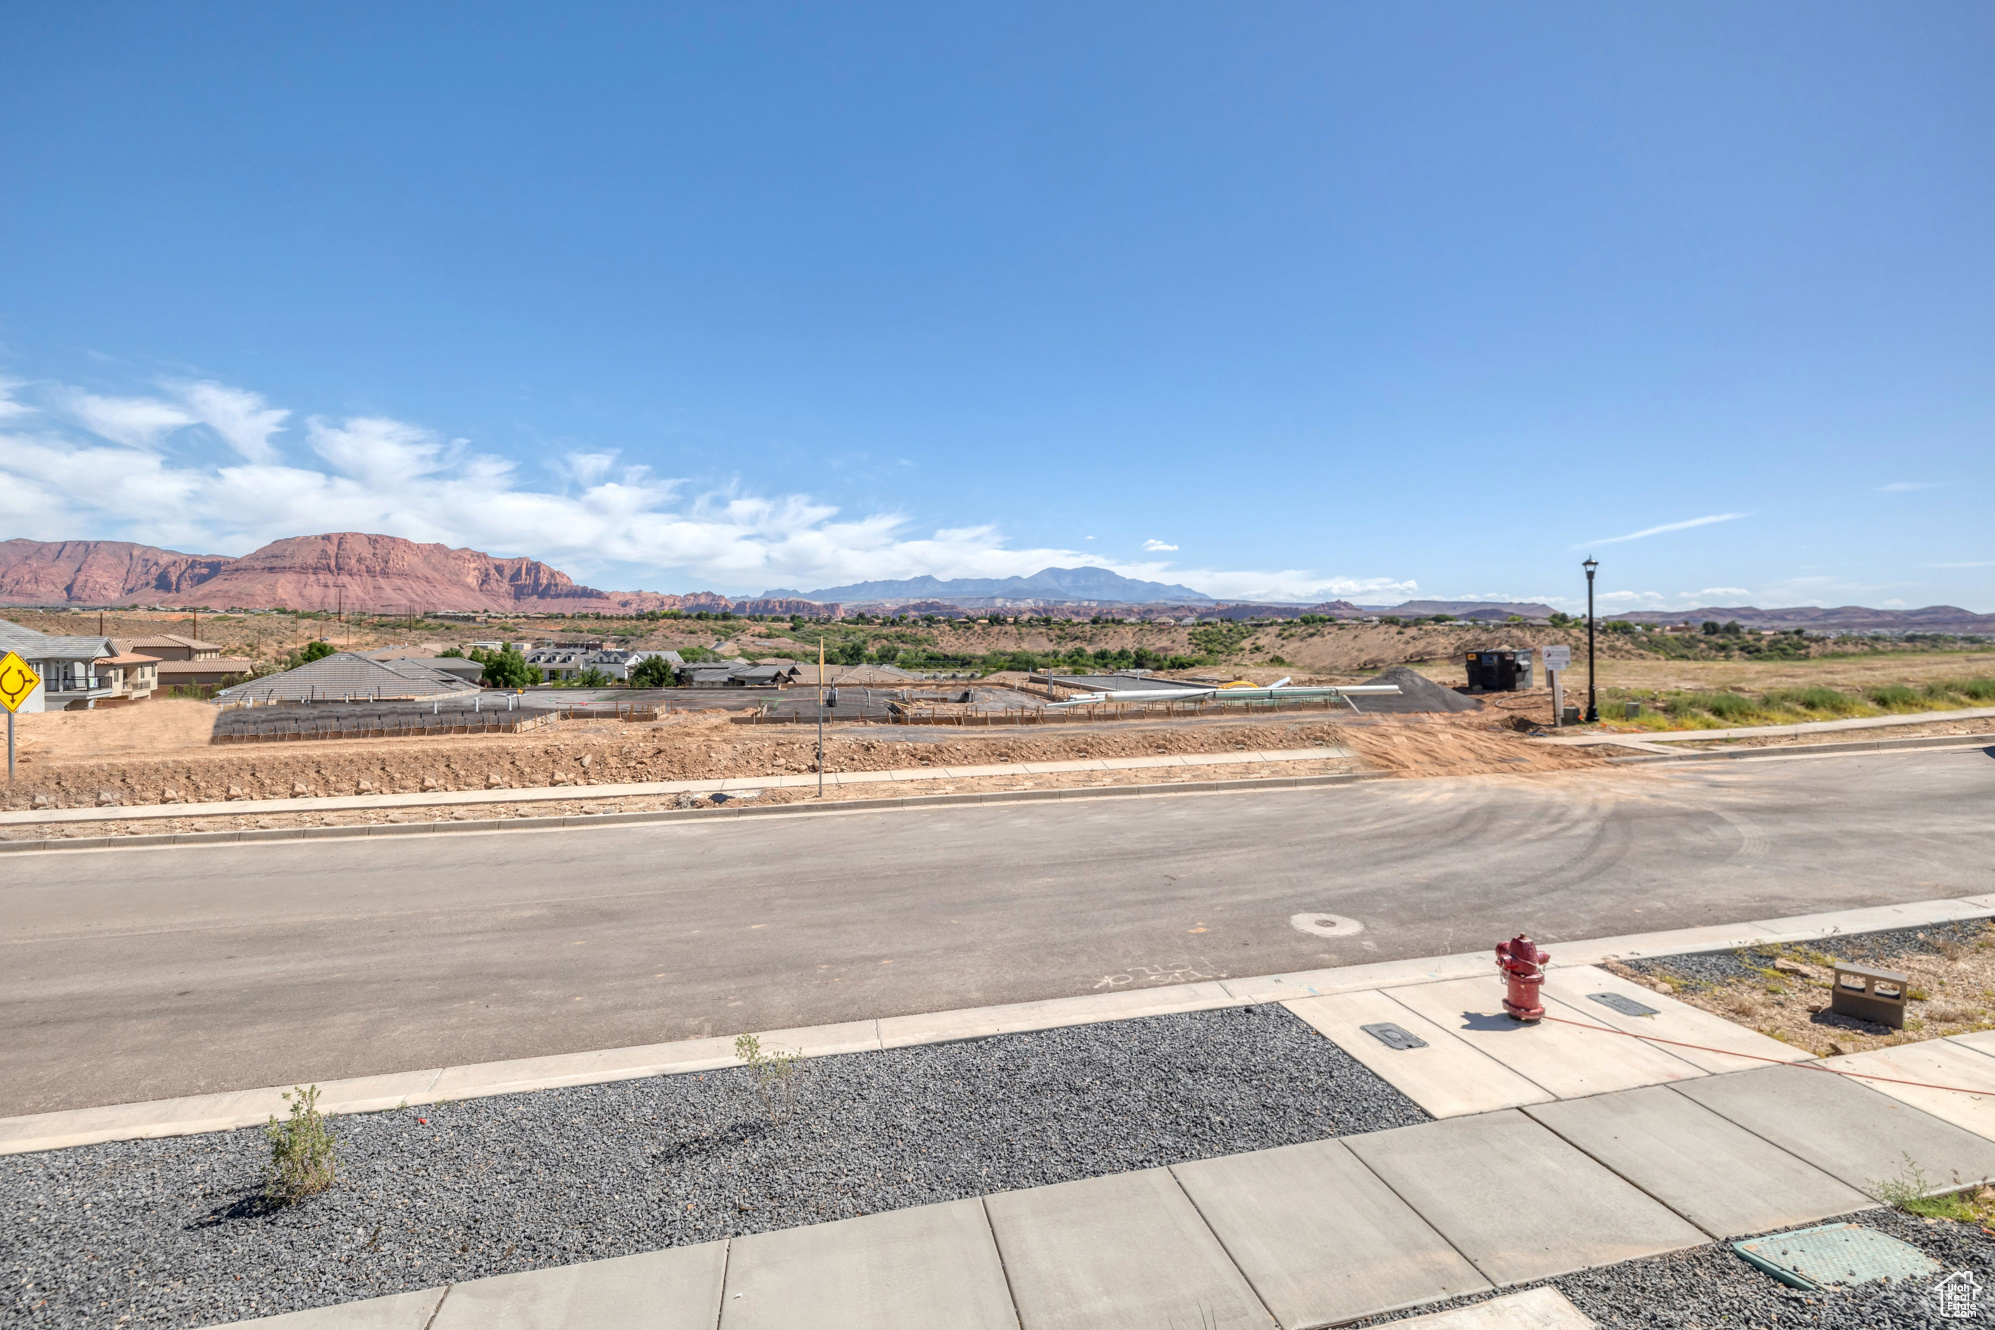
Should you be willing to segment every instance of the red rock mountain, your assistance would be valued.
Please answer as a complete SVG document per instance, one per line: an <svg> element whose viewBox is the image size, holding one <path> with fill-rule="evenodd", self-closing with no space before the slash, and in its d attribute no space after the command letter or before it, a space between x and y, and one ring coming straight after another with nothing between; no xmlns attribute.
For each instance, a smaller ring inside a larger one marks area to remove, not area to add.
<svg viewBox="0 0 1995 1330"><path fill-rule="evenodd" d="M346 609L402 613L414 610L623 613L672 609L765 613L823 613L826 607L799 601L736 602L706 591L685 596L643 592L606 592L579 585L560 571L528 558L500 559L470 550L361 533L337 533L276 541L241 558L189 555L123 541L0 541L0 603L19 605L163 604L177 607L234 608Z"/></svg>

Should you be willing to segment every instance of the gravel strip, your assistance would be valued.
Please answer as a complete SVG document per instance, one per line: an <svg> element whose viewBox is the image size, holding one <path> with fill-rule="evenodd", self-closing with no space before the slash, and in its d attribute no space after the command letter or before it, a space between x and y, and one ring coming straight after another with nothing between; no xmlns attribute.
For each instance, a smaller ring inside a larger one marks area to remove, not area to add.
<svg viewBox="0 0 1995 1330"><path fill-rule="evenodd" d="M342 1174L337 1188L291 1208L267 1212L258 1199L265 1144L259 1130L115 1143L0 1159L0 1268L9 1323L59 1326L204 1325L478 1278L1422 1122L1429 1115L1278 1005L1157 1017L942 1045L820 1058L804 1064L794 1115L773 1126L748 1068L558 1089L336 1119Z"/></svg>
<svg viewBox="0 0 1995 1330"><path fill-rule="evenodd" d="M1914 954L1939 955L1942 941L1972 946L1992 921L1986 917L1909 928L1831 937L1797 944L1805 949L1829 955L1843 961L1873 965L1886 965L1895 958ZM1655 957L1621 962L1629 968L1643 974L1676 977L1703 985L1719 985L1739 980L1756 982L1765 977L1759 971L1770 966L1787 944L1771 944L1734 950Z"/></svg>
<svg viewBox="0 0 1995 1330"><path fill-rule="evenodd" d="M1817 1328L1824 1330L1883 1330L1995 1324L1995 1242L1974 1225L1922 1220L1891 1210L1872 1210L1822 1222L1852 1221L1873 1227L1923 1250L1949 1271L1971 1269L1984 1292L1972 1317L1943 1320L1926 1300L1935 1279L1807 1292L1786 1287L1753 1267L1723 1242L1441 1303L1355 1323L1359 1327L1381 1326L1411 1316L1470 1304L1550 1283L1605 1330L1627 1328L1683 1330L1739 1330L1744 1327Z"/></svg>

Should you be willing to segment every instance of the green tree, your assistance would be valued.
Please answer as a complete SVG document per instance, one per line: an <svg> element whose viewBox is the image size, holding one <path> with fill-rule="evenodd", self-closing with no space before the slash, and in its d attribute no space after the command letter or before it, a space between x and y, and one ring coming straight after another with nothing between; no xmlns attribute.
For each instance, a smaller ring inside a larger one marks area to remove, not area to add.
<svg viewBox="0 0 1995 1330"><path fill-rule="evenodd" d="M676 678L672 663L663 656L648 656L635 666L631 674L631 682L634 687L645 688L665 688L674 686Z"/></svg>
<svg viewBox="0 0 1995 1330"><path fill-rule="evenodd" d="M521 688L539 684L542 680L541 671L527 663L523 654L515 647L509 645L496 650L473 648L469 658L483 664L482 681L487 687L504 688Z"/></svg>

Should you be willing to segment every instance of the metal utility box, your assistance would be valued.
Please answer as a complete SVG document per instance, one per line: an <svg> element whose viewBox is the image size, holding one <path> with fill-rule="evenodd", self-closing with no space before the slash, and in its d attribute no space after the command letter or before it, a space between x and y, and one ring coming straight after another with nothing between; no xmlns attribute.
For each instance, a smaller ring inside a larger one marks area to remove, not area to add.
<svg viewBox="0 0 1995 1330"><path fill-rule="evenodd" d="M1466 653L1466 660L1469 688L1473 691L1514 691L1521 686L1528 687L1529 671L1528 652L1523 669L1524 682L1520 686L1519 653L1513 649Z"/></svg>
<svg viewBox="0 0 1995 1330"><path fill-rule="evenodd" d="M1833 1012L1898 1029L1903 1029L1910 978L1907 974L1840 962L1835 962L1831 1007Z"/></svg>

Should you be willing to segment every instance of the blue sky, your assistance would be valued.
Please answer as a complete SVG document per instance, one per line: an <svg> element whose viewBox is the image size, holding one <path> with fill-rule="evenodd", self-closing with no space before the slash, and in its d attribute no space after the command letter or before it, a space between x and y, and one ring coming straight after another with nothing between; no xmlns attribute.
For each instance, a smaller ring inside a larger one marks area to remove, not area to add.
<svg viewBox="0 0 1995 1330"><path fill-rule="evenodd" d="M1949 602L1995 612L1995 11L1985 4L1305 5L14 6L0 64L0 536L120 538L233 555L280 536L355 528L535 557L613 589L756 591L920 574L996 576L1088 562L1232 596L1580 598L1590 551L1609 607Z"/></svg>

